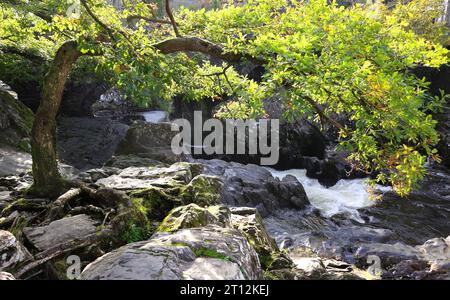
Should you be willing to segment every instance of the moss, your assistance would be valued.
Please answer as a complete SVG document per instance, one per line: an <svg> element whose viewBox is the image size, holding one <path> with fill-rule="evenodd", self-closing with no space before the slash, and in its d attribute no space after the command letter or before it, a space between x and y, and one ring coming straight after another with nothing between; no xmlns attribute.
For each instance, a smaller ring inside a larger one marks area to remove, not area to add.
<svg viewBox="0 0 450 300"><path fill-rule="evenodd" d="M175 196L171 193L177 194L175 193L177 192L169 189L164 189L156 187L146 188L148 189L137 190L130 193L130 197L133 201L137 201L141 203L143 207L145 207L147 216L152 219L159 220L163 219L171 209L181 204L181 200L180 200Z"/></svg>
<svg viewBox="0 0 450 300"><path fill-rule="evenodd" d="M208 206L220 203L220 191L223 185L219 178L214 176L202 175L198 175L192 179L190 183L185 187L181 193L182 198L184 203L195 203L201 206Z"/></svg>
<svg viewBox="0 0 450 300"><path fill-rule="evenodd" d="M173 232L183 228L192 228L205 226L210 222L207 222L215 217L207 210L202 208L195 204L191 204L187 206L178 207L169 212L168 216L164 219L160 225L157 230L163 232Z"/></svg>
<svg viewBox="0 0 450 300"><path fill-rule="evenodd" d="M201 247L193 249L192 249L196 257L206 257L219 259L231 261L231 259L230 257L218 252L217 250L213 249L212 249Z"/></svg>
<svg viewBox="0 0 450 300"><path fill-rule="evenodd" d="M121 237L122 241L126 243L131 243L140 241L148 239L152 234L152 230L149 224L142 224L138 222L136 222L130 221L126 229L123 233Z"/></svg>

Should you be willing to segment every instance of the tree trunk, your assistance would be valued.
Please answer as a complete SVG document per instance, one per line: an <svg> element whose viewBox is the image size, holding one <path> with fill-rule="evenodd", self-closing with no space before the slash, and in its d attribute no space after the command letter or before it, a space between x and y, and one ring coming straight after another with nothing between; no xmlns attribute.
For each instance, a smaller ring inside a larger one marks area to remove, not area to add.
<svg viewBox="0 0 450 300"><path fill-rule="evenodd" d="M33 163L32 168L34 180L34 184L30 191L34 195L50 197L58 197L65 188L64 181L59 173L57 161L56 142L56 118L60 105L66 81L70 71L73 65L81 54L78 50L76 41L67 41L58 50L47 74L44 79L42 97L39 107L36 114L32 130L31 146Z"/></svg>

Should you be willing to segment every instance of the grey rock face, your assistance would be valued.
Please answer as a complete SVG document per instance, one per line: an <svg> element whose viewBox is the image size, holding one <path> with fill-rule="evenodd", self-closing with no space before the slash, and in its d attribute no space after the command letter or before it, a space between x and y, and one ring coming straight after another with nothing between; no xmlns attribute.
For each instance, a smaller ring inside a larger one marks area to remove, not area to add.
<svg viewBox="0 0 450 300"><path fill-rule="evenodd" d="M262 279L262 272L257 255L245 238L237 230L212 226L199 228L184 229L172 234L158 234L148 241L129 244L113 251L99 258L84 269L81 275L81 279L133 279L138 280L153 279L164 280L187 279Z"/></svg>
<svg viewBox="0 0 450 300"><path fill-rule="evenodd" d="M25 261L31 258L31 256L28 252L14 236L13 234L7 231L0 230L0 271L7 271L12 269L20 263Z"/></svg>
<svg viewBox="0 0 450 300"><path fill-rule="evenodd" d="M280 208L292 208L301 209L310 204L302 186L297 179L291 176L285 178L281 181L273 177L267 169L256 165L244 165L232 162L231 163L215 159L213 160L194 160L203 164L205 169L204 173L209 174L216 175L224 181L224 185L221 192L222 202L231 206L249 206L258 208L259 212L264 216L273 211Z"/></svg>
<svg viewBox="0 0 450 300"><path fill-rule="evenodd" d="M117 148L116 155L123 155L132 154L148 158L167 163L174 163L183 159L184 155L175 155L171 148L171 143L173 138L179 131L171 131L172 123L155 123L137 122L128 130L126 136Z"/></svg>
<svg viewBox="0 0 450 300"><path fill-rule="evenodd" d="M59 156L61 160L81 170L100 167L111 158L119 143L123 138L127 132L128 126L119 122L111 120L107 118L102 118L75 117L71 118L63 118L59 120L57 135L57 143Z"/></svg>
<svg viewBox="0 0 450 300"><path fill-rule="evenodd" d="M28 227L24 228L23 232L26 237L34 247L41 251L51 248L59 244L73 240L80 240L85 237L97 233L96 222L86 215L81 214L71 217L67 217L53 222L48 225L39 227Z"/></svg>
<svg viewBox="0 0 450 300"><path fill-rule="evenodd" d="M122 190L128 190L148 188L153 186L166 187L173 187L174 185L187 184L192 180L192 178L199 174L201 167L200 165L185 163L177 163L167 167L156 167L152 168L144 167L130 167L123 170L118 174L98 180L96 184L107 187Z"/></svg>

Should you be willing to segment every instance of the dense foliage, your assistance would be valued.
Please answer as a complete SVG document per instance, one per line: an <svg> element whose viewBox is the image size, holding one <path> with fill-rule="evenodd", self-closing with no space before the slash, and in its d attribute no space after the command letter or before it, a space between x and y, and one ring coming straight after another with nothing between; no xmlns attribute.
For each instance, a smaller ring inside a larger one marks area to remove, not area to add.
<svg viewBox="0 0 450 300"><path fill-rule="evenodd" d="M435 25L432 18L417 18L416 6L403 5L391 11L379 5L372 5L343 8L323 0L298 1L276 0L251 0L240 6L229 5L219 10L181 10L175 17L180 35L200 37L223 47L224 52L233 53L264 65L266 71L262 81L258 83L241 75L228 62L210 63L205 55L188 52L179 52L168 55L162 54L155 45L168 39L174 38L174 24L157 18L157 9L154 4L141 1L127 1L121 11L100 0L82 1L81 15L66 13L72 4L54 0L41 1L12 1L16 4L2 4L0 11L0 42L3 47L17 47L21 50L46 57L50 56L63 41L76 39L83 54L95 56L98 71L110 75L109 79L134 100L143 105L154 99L170 99L179 93L191 100L206 98L217 99L225 97L231 100L218 112L220 117L268 117L263 108L263 100L284 88L287 92L279 101L286 113L287 118L292 120L306 114L319 123L328 123L340 129L339 145L351 152L349 158L355 168L378 174L376 181L391 183L399 194L407 194L425 174L424 164L428 156L439 161L434 145L439 141L430 112L443 107L446 99L427 97L427 82L408 73L408 69L418 65L437 67L448 62L448 51L438 44L443 38L443 26ZM345 115L349 122L339 123L335 115Z"/></svg>

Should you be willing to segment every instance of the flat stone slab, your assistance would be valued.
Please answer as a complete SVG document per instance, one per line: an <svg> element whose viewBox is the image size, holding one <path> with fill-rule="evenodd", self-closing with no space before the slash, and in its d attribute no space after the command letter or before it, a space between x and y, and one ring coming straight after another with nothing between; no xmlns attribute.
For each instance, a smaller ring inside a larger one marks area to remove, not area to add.
<svg viewBox="0 0 450 300"><path fill-rule="evenodd" d="M83 214L64 218L53 222L48 225L40 227L28 227L24 228L23 232L28 240L39 250L42 251L53 247L59 244L73 240L81 240L87 236L97 232L97 223L87 215Z"/></svg>

